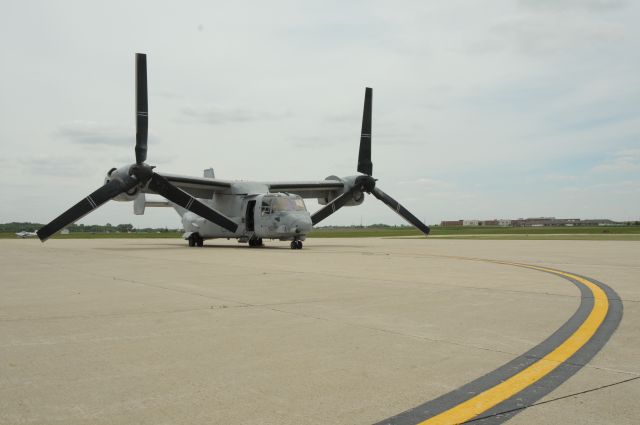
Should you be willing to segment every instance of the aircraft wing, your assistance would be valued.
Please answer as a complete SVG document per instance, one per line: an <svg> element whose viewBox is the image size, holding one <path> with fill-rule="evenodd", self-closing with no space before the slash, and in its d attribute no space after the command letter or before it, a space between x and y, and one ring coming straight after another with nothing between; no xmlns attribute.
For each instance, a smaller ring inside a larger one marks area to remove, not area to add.
<svg viewBox="0 0 640 425"><path fill-rule="evenodd" d="M327 198L329 194L341 193L344 188L344 182L337 180L320 180L318 181L304 181L282 182L273 182L267 183L270 192L285 192L299 195L304 198Z"/></svg>
<svg viewBox="0 0 640 425"><path fill-rule="evenodd" d="M158 173L174 185L188 193L193 197L207 199L211 199L216 192L228 192L231 188L231 183L227 181L212 178L202 177L185 176L173 174L162 173Z"/></svg>
<svg viewBox="0 0 640 425"><path fill-rule="evenodd" d="M278 192L285 192L299 195L304 198L327 198L331 194L333 198L344 190L344 182L337 180L319 180L317 181L299 181L277 182L267 182L265 184L269 191L273 193ZM215 193L230 193L232 188L233 182L214 178L187 176L164 173L158 173L174 185L178 187L196 198L207 199L211 199Z"/></svg>

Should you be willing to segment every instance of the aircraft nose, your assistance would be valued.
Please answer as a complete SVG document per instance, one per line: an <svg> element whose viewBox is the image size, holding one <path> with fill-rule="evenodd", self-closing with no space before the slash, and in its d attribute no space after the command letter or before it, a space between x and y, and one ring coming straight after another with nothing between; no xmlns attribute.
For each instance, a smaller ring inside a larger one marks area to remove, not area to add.
<svg viewBox="0 0 640 425"><path fill-rule="evenodd" d="M301 218L297 220L296 221L297 233L301 233L305 234L309 232L312 228L312 223L310 218L308 217L304 217L306 218Z"/></svg>

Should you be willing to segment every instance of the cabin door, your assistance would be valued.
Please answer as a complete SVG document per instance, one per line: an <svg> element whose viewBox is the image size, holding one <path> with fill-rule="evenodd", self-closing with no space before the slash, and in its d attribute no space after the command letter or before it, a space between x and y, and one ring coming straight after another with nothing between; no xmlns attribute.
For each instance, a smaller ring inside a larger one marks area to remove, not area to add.
<svg viewBox="0 0 640 425"><path fill-rule="evenodd" d="M251 232L255 231L255 210L256 200L250 200L247 204L245 219L246 227L246 231Z"/></svg>

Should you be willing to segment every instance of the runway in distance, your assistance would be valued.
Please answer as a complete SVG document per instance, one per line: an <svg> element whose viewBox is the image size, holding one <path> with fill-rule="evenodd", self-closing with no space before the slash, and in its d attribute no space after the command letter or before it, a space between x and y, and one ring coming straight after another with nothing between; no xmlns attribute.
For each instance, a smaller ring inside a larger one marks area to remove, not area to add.
<svg viewBox="0 0 640 425"><path fill-rule="evenodd" d="M365 193L373 195L426 235L430 229L399 203L377 187L377 179L372 177L371 146L372 111L372 88L366 88L357 169L359 174L345 177L329 176L325 180L265 182L239 181L216 179L213 169L205 170L203 177L187 176L156 172L153 166L147 164L148 109L146 55L138 53L136 57L136 126L135 163L109 170L102 186L36 232L42 243L52 235L110 200L121 201L133 201L134 214L143 215L146 207L171 206L181 215L185 238L190 246L203 246L204 240L218 238L236 239L253 247L263 245L263 239L274 239L291 242L291 249L301 249L307 234L314 226L343 207L360 205L364 201ZM323 207L312 214L307 210L303 198L316 198ZM167 201L153 202L146 200L146 193L162 195Z"/></svg>

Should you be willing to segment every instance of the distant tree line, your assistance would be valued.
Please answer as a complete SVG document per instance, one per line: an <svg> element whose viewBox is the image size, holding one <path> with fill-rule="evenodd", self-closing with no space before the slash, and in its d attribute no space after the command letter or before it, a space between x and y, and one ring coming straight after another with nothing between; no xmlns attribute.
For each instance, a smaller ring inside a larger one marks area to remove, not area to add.
<svg viewBox="0 0 640 425"><path fill-rule="evenodd" d="M175 232L181 229L170 229L166 227L162 228L149 228L151 227L137 229L131 224L119 224L114 226L110 222L105 225L96 225L74 224L67 226L70 232L106 233L110 233L147 232L151 233L164 232ZM4 233L25 231L33 232L44 226L44 225L40 223L22 222L0 223L0 232Z"/></svg>

